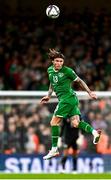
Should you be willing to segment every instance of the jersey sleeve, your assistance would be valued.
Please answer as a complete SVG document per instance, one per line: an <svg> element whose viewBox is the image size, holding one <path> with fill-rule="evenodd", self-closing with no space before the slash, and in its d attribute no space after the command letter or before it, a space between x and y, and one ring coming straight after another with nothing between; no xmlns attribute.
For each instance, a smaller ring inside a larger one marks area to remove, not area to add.
<svg viewBox="0 0 111 180"><path fill-rule="evenodd" d="M50 75L51 68L50 66L47 70L47 73L49 77Z"/></svg>
<svg viewBox="0 0 111 180"><path fill-rule="evenodd" d="M67 74L69 78L73 81L75 81L78 77L74 70L70 68L67 69Z"/></svg>

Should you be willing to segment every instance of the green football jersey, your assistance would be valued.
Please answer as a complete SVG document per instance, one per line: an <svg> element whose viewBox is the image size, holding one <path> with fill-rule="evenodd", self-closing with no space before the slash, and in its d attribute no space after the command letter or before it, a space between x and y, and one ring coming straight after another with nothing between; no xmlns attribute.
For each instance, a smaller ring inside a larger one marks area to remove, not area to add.
<svg viewBox="0 0 111 180"><path fill-rule="evenodd" d="M49 79L54 91L56 94L59 100L65 100L73 95L75 95L75 93L73 89L71 87L73 81L76 80L77 76L78 77L74 71L70 68L66 66L63 66L59 71L55 71L54 67L53 66L53 65L49 67L48 70Z"/></svg>

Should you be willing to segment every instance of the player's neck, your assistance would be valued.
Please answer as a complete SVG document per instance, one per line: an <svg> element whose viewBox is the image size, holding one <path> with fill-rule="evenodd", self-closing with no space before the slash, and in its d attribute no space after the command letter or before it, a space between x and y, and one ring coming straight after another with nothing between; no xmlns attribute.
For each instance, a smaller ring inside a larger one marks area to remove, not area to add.
<svg viewBox="0 0 111 180"><path fill-rule="evenodd" d="M53 70L56 72L60 71L62 68L62 67L59 69L55 69L53 66Z"/></svg>

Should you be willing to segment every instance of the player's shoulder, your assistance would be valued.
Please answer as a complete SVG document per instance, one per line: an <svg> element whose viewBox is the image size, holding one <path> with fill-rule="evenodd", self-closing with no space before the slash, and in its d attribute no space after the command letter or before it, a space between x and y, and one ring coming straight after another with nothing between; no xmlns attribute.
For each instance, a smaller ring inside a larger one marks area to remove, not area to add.
<svg viewBox="0 0 111 180"><path fill-rule="evenodd" d="M73 69L67 66L64 66L64 71L66 72L73 71Z"/></svg>
<svg viewBox="0 0 111 180"><path fill-rule="evenodd" d="M53 71L53 66L52 65L48 67L47 72L49 73Z"/></svg>

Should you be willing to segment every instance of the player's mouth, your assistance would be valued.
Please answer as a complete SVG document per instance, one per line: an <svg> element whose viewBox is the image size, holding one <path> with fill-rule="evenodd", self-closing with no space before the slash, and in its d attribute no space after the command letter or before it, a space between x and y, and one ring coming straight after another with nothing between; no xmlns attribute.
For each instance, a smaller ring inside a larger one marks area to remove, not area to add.
<svg viewBox="0 0 111 180"><path fill-rule="evenodd" d="M62 68L62 66L55 66L55 69L58 70Z"/></svg>

